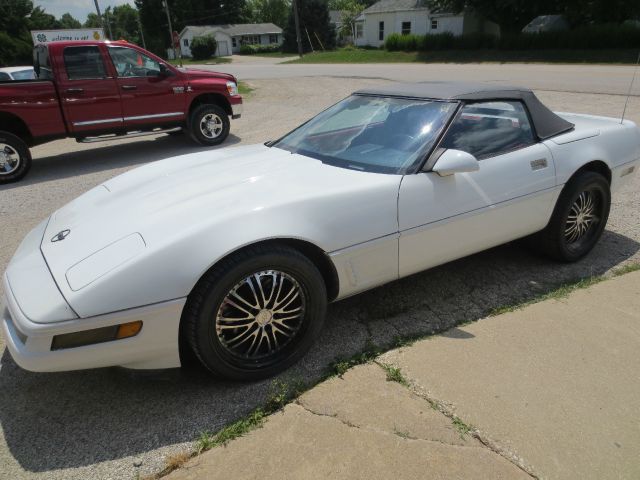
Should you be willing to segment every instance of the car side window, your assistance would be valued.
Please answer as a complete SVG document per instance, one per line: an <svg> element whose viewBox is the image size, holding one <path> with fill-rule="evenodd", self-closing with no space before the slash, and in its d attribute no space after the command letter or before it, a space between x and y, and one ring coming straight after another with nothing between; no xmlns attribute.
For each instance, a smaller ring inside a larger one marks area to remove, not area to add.
<svg viewBox="0 0 640 480"><path fill-rule="evenodd" d="M104 79L107 75L101 54L97 46L79 46L77 47L65 47L63 54L65 66L69 80L90 79Z"/></svg>
<svg viewBox="0 0 640 480"><path fill-rule="evenodd" d="M125 47L111 46L108 49L110 56L115 67L118 77L148 77L159 76L161 71L159 62L144 54L134 49Z"/></svg>
<svg viewBox="0 0 640 480"><path fill-rule="evenodd" d="M7 73L1 72L0 73L0 81L10 81L11 79L11 78Z"/></svg>
<svg viewBox="0 0 640 480"><path fill-rule="evenodd" d="M532 128L524 106L520 101L493 101L473 103L465 105L449 129L440 147L460 150L470 153L480 160L491 157L529 146L536 143Z"/></svg>

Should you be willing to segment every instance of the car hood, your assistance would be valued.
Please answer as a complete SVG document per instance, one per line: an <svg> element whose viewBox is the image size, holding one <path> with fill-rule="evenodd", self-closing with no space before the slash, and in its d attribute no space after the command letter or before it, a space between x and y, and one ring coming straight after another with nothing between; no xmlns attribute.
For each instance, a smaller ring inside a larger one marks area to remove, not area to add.
<svg viewBox="0 0 640 480"><path fill-rule="evenodd" d="M225 73L212 71L201 69L186 68L182 68L181 71L190 79L216 78L221 78L233 81L237 83L236 79L233 75Z"/></svg>
<svg viewBox="0 0 640 480"><path fill-rule="evenodd" d="M114 178L84 194L54 213L50 218L40 247L56 281L68 298L135 257L148 257L153 251L174 251L180 244L183 251L198 248L189 239L211 238L226 250L264 238L282 235L301 238L317 237L319 246L328 252L397 232L396 205L400 176L361 172L327 165L315 159L260 145L189 154L151 163ZM359 229L346 228L357 216L363 223ZM70 297L72 307L77 308Z"/></svg>

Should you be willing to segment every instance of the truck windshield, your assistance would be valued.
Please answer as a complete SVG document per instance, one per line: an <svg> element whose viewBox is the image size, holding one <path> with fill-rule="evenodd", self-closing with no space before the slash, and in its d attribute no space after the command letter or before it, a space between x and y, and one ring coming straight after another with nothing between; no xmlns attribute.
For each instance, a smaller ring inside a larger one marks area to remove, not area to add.
<svg viewBox="0 0 640 480"><path fill-rule="evenodd" d="M333 106L273 144L274 147L318 159L326 163L345 168L381 173L402 174L418 163L431 148L456 108L457 103L430 100L354 95Z"/></svg>

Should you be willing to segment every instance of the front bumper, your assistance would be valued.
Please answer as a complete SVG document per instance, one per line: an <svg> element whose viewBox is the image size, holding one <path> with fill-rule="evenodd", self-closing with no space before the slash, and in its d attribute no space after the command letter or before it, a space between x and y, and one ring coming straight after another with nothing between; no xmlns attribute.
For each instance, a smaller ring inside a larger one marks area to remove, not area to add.
<svg viewBox="0 0 640 480"><path fill-rule="evenodd" d="M186 298L94 317L44 324L32 322L23 314L5 277L4 285L5 295L0 304L0 319L3 335L8 349L15 362L24 369L39 372L63 371L115 366L139 369L151 369L174 368L180 366L178 339L180 317ZM143 322L142 330L134 337L78 347L52 351L51 346L54 335L76 332L125 323L139 320Z"/></svg>
<svg viewBox="0 0 640 480"><path fill-rule="evenodd" d="M231 102L237 101L239 103L231 103L232 113L232 119L236 119L241 118L241 116L243 112L243 108L242 97L238 95L231 98Z"/></svg>

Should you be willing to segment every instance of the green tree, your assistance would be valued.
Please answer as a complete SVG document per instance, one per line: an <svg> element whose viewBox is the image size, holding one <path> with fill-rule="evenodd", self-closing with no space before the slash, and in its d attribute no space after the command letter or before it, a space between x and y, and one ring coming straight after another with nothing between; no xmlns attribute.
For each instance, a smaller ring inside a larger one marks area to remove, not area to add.
<svg viewBox="0 0 640 480"><path fill-rule="evenodd" d="M498 24L503 32L518 32L533 19L540 15L559 13L560 3L555 0L538 0L534 1L528 0L427 0L427 4L431 10L458 13L467 8L477 13L486 19Z"/></svg>
<svg viewBox="0 0 640 480"><path fill-rule="evenodd" d="M173 29L179 33L186 25L212 25L242 23L250 21L251 13L245 0L167 0L171 16ZM135 0L135 4L139 12L144 31L148 49L159 55L166 56L166 50L170 45L170 40L165 10L162 4L162 0Z"/></svg>
<svg viewBox="0 0 640 480"><path fill-rule="evenodd" d="M343 36L351 36L355 37L355 18L368 6L359 0L329 0L329 10L336 10L342 12L342 22L340 30L338 33Z"/></svg>
<svg viewBox="0 0 640 480"><path fill-rule="evenodd" d="M247 4L250 14L250 21L256 23L272 23L282 28L286 26L291 7L291 2L288 0L250 0Z"/></svg>
<svg viewBox="0 0 640 480"><path fill-rule="evenodd" d="M61 17L58 23L59 23L60 28L67 29L77 29L82 27L81 22L76 19L69 13L64 13Z"/></svg>
<svg viewBox="0 0 640 480"><path fill-rule="evenodd" d="M100 21L100 19L96 13L89 13L83 25L86 28L100 28L102 25Z"/></svg>
<svg viewBox="0 0 640 480"><path fill-rule="evenodd" d="M330 23L328 4L323 0L297 0L298 10L302 40L303 51L308 52L313 49L318 50L324 47L325 51L335 49L336 43L335 27ZM298 52L297 45L294 15L290 13L288 22L284 30L284 35L283 52Z"/></svg>

